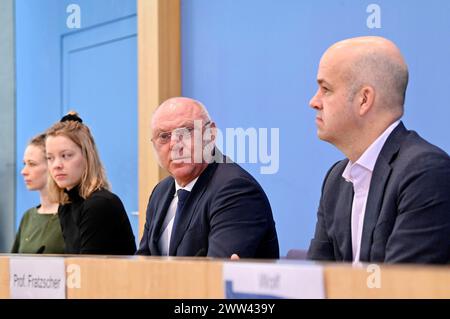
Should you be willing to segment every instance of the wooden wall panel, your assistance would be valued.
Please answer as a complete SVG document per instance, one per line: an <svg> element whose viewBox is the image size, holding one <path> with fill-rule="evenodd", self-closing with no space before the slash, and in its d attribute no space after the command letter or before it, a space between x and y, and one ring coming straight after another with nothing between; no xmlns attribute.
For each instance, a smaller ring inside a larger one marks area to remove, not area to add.
<svg viewBox="0 0 450 319"><path fill-rule="evenodd" d="M150 126L151 116L156 107L167 98L181 95L181 69L180 36L180 0L138 0L138 98L139 110L138 114L139 136L139 159L138 163L139 185L139 236L141 238L145 221L145 212L149 196L153 188L167 173L159 167L152 151Z"/></svg>

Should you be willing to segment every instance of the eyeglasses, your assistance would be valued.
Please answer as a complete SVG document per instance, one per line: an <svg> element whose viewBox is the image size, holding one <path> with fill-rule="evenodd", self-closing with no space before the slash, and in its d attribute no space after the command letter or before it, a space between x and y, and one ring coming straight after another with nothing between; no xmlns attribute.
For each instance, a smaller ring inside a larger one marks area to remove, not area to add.
<svg viewBox="0 0 450 319"><path fill-rule="evenodd" d="M184 139L188 139L192 138L192 134L196 128L197 129L204 128L212 122L208 121L207 121L203 126L199 127L195 125L195 123L199 121L194 121L194 126L194 127L190 126L177 128L171 131L164 132L160 132L157 136L152 138L151 141L157 143L161 145L166 144L171 141L173 135L175 137L177 141L180 141Z"/></svg>

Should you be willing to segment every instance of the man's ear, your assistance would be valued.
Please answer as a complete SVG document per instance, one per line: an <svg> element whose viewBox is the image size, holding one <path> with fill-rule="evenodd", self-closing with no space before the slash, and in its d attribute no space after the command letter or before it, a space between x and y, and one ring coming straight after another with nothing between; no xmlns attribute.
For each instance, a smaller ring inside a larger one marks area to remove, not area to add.
<svg viewBox="0 0 450 319"><path fill-rule="evenodd" d="M216 137L217 128L215 122L212 122L206 126L205 131L206 134L204 135L208 138L205 139L205 142L208 142L215 141Z"/></svg>
<svg viewBox="0 0 450 319"><path fill-rule="evenodd" d="M363 116L368 113L373 106L375 99L375 91L373 87L369 86L363 86L358 93L359 113L360 116Z"/></svg>

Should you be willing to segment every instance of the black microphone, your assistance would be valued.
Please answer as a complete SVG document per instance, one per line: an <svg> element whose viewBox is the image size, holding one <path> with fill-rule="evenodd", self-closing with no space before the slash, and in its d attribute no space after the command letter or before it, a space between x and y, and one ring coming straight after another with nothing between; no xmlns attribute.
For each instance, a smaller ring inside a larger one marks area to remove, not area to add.
<svg viewBox="0 0 450 319"><path fill-rule="evenodd" d="M46 247L44 244L43 246L42 246L37 250L36 254L42 254L44 251Z"/></svg>
<svg viewBox="0 0 450 319"><path fill-rule="evenodd" d="M195 257L206 257L207 255L207 249L205 248L201 248L195 255Z"/></svg>

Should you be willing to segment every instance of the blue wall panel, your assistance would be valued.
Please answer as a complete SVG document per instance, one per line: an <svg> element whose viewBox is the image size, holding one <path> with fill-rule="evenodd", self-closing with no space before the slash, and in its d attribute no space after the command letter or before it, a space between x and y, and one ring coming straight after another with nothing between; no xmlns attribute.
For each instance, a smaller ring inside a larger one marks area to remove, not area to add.
<svg viewBox="0 0 450 319"><path fill-rule="evenodd" d="M64 113L75 108L81 115L85 123L90 127L113 190L121 199L129 216L136 238L138 233L138 214L137 141L137 53L136 14L83 30L63 36L63 103Z"/></svg>

